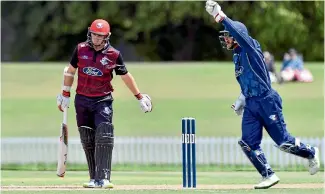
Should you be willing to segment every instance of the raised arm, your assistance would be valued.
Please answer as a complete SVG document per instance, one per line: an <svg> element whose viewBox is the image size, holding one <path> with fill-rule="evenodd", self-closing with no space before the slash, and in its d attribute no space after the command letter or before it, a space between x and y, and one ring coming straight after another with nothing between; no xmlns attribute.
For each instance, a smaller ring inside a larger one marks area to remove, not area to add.
<svg viewBox="0 0 325 194"><path fill-rule="evenodd" d="M253 39L248 35L248 32L244 24L241 23L236 21L232 21L231 19L227 17L221 9L220 5L216 2L212 0L208 0L206 3L206 10L210 15L214 17L215 21L224 25L226 30L232 35L237 42L247 53L252 54L257 54L257 51L255 47Z"/></svg>

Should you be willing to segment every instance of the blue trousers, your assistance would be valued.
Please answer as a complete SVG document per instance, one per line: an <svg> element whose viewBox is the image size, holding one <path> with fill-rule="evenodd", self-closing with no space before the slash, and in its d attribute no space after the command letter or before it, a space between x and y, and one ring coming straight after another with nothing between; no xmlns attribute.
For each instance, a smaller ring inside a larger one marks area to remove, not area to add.
<svg viewBox="0 0 325 194"><path fill-rule="evenodd" d="M305 158L309 159L314 157L315 152L314 148L301 142L290 134L287 130L282 111L282 99L276 91L272 90L263 97L258 97L246 98L246 104L243 115L242 124L242 139L238 142L245 154L257 170L263 177L270 177L274 172L268 163L263 151L260 147L262 136L263 126L270 136L279 147L283 151Z"/></svg>
<svg viewBox="0 0 325 194"><path fill-rule="evenodd" d="M252 150L256 150L259 148L262 138L262 132L264 127L270 136L278 146L284 142L293 141L294 143L294 138L288 133L284 119L282 111L282 99L276 91L272 90L264 97L259 98L257 97L247 98L242 120L242 140L248 144Z"/></svg>

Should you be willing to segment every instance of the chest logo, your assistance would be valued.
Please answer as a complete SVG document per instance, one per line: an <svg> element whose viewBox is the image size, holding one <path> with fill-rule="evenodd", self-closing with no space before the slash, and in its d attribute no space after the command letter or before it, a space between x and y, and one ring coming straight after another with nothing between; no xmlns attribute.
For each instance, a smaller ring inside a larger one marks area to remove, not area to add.
<svg viewBox="0 0 325 194"><path fill-rule="evenodd" d="M240 76L243 72L244 71L244 67L242 66L238 66L238 67L235 71L235 75L236 77Z"/></svg>
<svg viewBox="0 0 325 194"><path fill-rule="evenodd" d="M84 67L83 69L83 73L84 73L91 76L103 76L103 72L98 69L94 67Z"/></svg>
<svg viewBox="0 0 325 194"><path fill-rule="evenodd" d="M108 64L108 63L113 61L109 60L106 56L104 57L100 60L100 63L104 66Z"/></svg>
<svg viewBox="0 0 325 194"><path fill-rule="evenodd" d="M87 55L83 55L82 57L81 55L81 59L88 59L88 56Z"/></svg>

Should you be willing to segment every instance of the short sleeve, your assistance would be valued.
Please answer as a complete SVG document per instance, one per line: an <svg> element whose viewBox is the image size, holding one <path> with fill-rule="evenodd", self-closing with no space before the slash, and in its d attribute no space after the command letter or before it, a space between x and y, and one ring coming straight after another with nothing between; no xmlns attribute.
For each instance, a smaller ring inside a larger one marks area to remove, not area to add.
<svg viewBox="0 0 325 194"><path fill-rule="evenodd" d="M78 47L76 47L73 52L70 62L70 63L74 68L78 68Z"/></svg>
<svg viewBox="0 0 325 194"><path fill-rule="evenodd" d="M116 63L116 67L114 68L116 75L124 75L128 73L128 72L124 63L121 53L120 53L117 59Z"/></svg>

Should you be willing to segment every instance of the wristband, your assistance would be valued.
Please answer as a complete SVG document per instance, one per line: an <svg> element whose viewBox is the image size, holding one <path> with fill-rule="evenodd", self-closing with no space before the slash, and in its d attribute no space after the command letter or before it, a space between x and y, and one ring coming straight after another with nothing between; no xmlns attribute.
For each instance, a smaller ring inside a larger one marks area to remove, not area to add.
<svg viewBox="0 0 325 194"><path fill-rule="evenodd" d="M220 23L221 22L224 20L225 16L225 15L221 10L215 17L216 22Z"/></svg>
<svg viewBox="0 0 325 194"><path fill-rule="evenodd" d="M70 97L70 92L68 91L64 91L63 89L62 94L64 97Z"/></svg>
<svg viewBox="0 0 325 194"><path fill-rule="evenodd" d="M62 86L62 90L67 91L69 92L71 88L71 86Z"/></svg>
<svg viewBox="0 0 325 194"><path fill-rule="evenodd" d="M142 99L143 97L141 93L134 95L138 100Z"/></svg>

